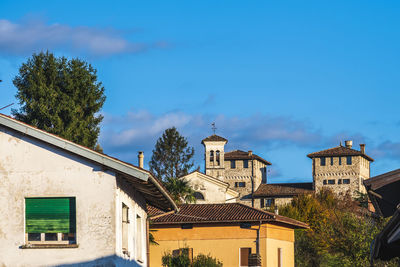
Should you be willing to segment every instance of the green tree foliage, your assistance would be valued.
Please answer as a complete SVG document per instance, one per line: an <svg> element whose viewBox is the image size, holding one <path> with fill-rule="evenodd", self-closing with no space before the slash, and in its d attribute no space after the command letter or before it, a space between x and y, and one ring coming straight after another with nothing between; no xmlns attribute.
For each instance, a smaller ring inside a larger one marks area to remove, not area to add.
<svg viewBox="0 0 400 267"><path fill-rule="evenodd" d="M189 171L194 165L192 158L194 155L194 151L193 147L189 147L186 138L180 135L176 128L172 127L173 128L166 129L163 134L158 140L155 146L150 163L149 162L150 169L158 179L162 181L177 203L188 202L194 202L193 191L186 181L179 178L189 173Z"/></svg>
<svg viewBox="0 0 400 267"><path fill-rule="evenodd" d="M280 209L280 214L289 217L308 223L311 228L306 230L296 230L295 253L296 266L369 266L370 246L374 238L383 228L386 221L375 217L365 209L359 206L359 202L353 200L350 196L338 197L330 191L324 190L319 193L314 195L302 195L296 198L289 204ZM377 262L375 266L397 266L397 263L391 262L385 264Z"/></svg>
<svg viewBox="0 0 400 267"><path fill-rule="evenodd" d="M192 263L189 257L189 250L188 248L184 248L179 250L179 253L174 254L170 253L165 253L162 258L162 265L165 267L186 267L190 266L195 267L221 267L223 266L222 262L215 258L214 258L210 255L199 254L194 258Z"/></svg>
<svg viewBox="0 0 400 267"><path fill-rule="evenodd" d="M21 66L18 74L13 81L18 90L16 97L19 101L20 106L19 110L13 109L12 112L16 119L62 137L71 141L95 149L100 130L99 125L103 118L99 113L105 101L104 90L101 83L97 81L97 77L96 70L89 64L79 59L73 59L69 60L64 57L57 58L52 53L44 52L32 56L28 61ZM96 150L102 150L98 145Z"/></svg>

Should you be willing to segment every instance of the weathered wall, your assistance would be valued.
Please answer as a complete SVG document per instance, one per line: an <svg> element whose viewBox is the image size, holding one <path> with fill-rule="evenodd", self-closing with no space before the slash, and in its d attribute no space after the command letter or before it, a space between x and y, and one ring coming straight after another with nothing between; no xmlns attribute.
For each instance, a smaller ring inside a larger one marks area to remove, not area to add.
<svg viewBox="0 0 400 267"><path fill-rule="evenodd" d="M146 247L147 243L146 228L147 213L145 212L146 204L144 199L141 194L132 188L122 177L118 176L117 179L116 204L116 250L116 254L122 258L130 260L135 260L144 266L147 266L147 260ZM128 254L122 253L122 204L124 204L128 207L129 221L127 235L128 233ZM139 225L141 234L138 233L137 220L137 216L139 216L141 221ZM143 248L138 251L138 243Z"/></svg>
<svg viewBox="0 0 400 267"><path fill-rule="evenodd" d="M239 266L239 258L240 248L251 248L253 254L256 252L255 240L256 240L258 226L254 225L251 229L242 229L237 225L194 225L193 229L181 229L179 225L174 226L151 226L157 231L153 233L156 240L159 244L158 247L154 245L150 246L150 266L161 266L161 259L165 252L170 252L175 249L186 247L193 248L194 257L200 253L208 254L222 261L225 266ZM293 230L288 228L267 224L263 224L260 231L260 252L262 259L262 266L278 266L272 265L275 254L275 248L283 247L284 266L293 266L294 260L293 242L294 238Z"/></svg>
<svg viewBox="0 0 400 267"><path fill-rule="evenodd" d="M365 189L362 184L362 180L369 179L369 170L370 166L369 161L361 156L352 156L352 165L347 165L346 161L346 157L341 157L341 165L339 165L339 157L334 157L332 166L330 157L326 157L326 166L321 166L321 158L313 158L314 171L313 175L314 177L315 188L317 192L322 188L328 188L334 192L338 194L345 194L349 191L354 196L356 191L359 191L365 193ZM350 184L338 184L338 179L350 179ZM331 180L331 179L335 180L335 185L328 184L324 185L324 180Z"/></svg>
<svg viewBox="0 0 400 267"><path fill-rule="evenodd" d="M18 133L0 127L0 213L3 217L0 221L0 266L38 266L87 262L107 256L116 254L116 179L114 173L104 171L94 164L82 159ZM25 242L25 197L76 197L76 214L77 240L78 248L55 249L24 249L20 248Z"/></svg>
<svg viewBox="0 0 400 267"><path fill-rule="evenodd" d="M215 181L216 178L212 178L210 179L203 174L196 172L194 172L184 177L189 183L190 187L194 189L195 191L199 192L204 196L204 200L197 200L196 202L197 204L208 203L224 203L229 199L229 203L236 202L235 195L229 193L228 188L229 185L220 181Z"/></svg>

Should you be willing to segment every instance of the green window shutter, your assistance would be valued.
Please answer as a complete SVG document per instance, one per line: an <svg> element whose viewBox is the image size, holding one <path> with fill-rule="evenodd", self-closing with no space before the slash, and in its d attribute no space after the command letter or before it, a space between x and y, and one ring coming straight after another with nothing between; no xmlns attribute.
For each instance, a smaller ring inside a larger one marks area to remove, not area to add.
<svg viewBox="0 0 400 267"><path fill-rule="evenodd" d="M75 233L75 198L71 197L71 198L25 198L26 210L26 233Z"/></svg>

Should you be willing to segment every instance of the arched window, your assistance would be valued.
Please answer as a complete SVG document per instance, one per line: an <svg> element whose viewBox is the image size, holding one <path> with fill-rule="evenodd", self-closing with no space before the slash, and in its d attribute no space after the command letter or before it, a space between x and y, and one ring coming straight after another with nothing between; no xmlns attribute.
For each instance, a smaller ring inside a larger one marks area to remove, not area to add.
<svg viewBox="0 0 400 267"><path fill-rule="evenodd" d="M198 191L194 192L193 196L197 199L195 200L204 200L205 199L203 194L200 192L196 192Z"/></svg>
<svg viewBox="0 0 400 267"><path fill-rule="evenodd" d="M214 160L214 152L212 149L210 152L210 162L213 162Z"/></svg>
<svg viewBox="0 0 400 267"><path fill-rule="evenodd" d="M220 151L217 150L216 153L216 161L217 165L220 165Z"/></svg>

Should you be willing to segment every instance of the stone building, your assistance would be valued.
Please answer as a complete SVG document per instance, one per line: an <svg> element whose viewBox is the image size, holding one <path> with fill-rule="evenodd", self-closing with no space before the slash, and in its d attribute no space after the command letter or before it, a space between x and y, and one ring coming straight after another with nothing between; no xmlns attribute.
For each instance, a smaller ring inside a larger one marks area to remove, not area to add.
<svg viewBox="0 0 400 267"><path fill-rule="evenodd" d="M365 189L363 185L363 181L370 178L370 163L375 161L365 153L365 144L360 144L360 150L352 149L352 141L345 141L345 146L340 145L336 147L308 154L307 156L312 159L312 170L314 187L317 192L323 188L328 188L338 194L345 194L349 191L354 197L359 192L366 193Z"/></svg>
<svg viewBox="0 0 400 267"><path fill-rule="evenodd" d="M228 140L215 134L201 140L205 148L205 174L214 177L228 184L230 188L241 194L237 201L250 206L255 204L252 195L254 192L262 183L266 183L267 176L267 166L272 164L251 151L245 152L246 151L236 150L225 153L224 147Z"/></svg>

